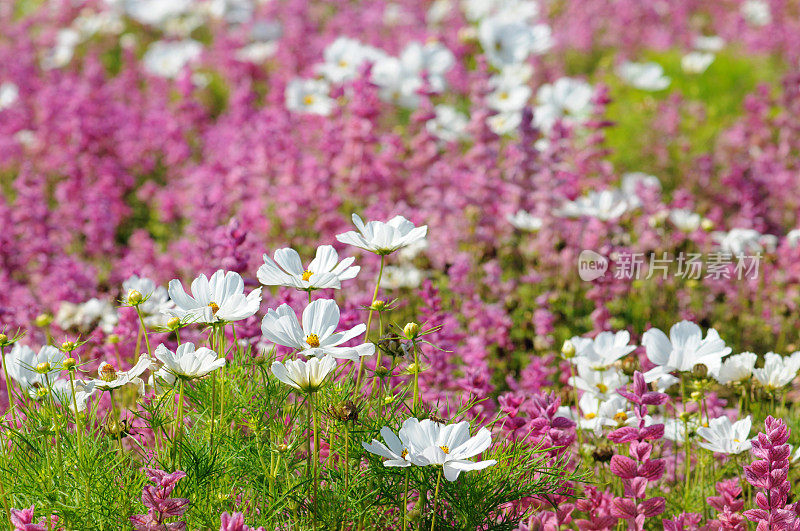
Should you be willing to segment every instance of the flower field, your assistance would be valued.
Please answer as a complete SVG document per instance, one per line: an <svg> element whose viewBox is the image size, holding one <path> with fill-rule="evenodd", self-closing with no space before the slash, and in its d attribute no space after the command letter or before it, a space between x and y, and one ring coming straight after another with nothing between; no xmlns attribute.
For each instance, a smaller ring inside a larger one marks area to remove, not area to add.
<svg viewBox="0 0 800 531"><path fill-rule="evenodd" d="M655 530L800 531L800 2L787 0L10 0L0 2L0 526L18 530Z"/></svg>

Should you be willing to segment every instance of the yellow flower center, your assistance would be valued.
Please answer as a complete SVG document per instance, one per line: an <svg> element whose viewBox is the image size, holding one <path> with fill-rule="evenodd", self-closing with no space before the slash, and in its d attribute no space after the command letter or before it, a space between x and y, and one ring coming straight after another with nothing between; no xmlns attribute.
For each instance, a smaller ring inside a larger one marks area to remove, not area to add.
<svg viewBox="0 0 800 531"><path fill-rule="evenodd" d="M628 418L627 414L624 412L619 412L614 415L614 419L618 422L623 422L627 420Z"/></svg>
<svg viewBox="0 0 800 531"><path fill-rule="evenodd" d="M319 337L315 334L309 334L305 339L305 341L310 347L315 348L319 347L320 345Z"/></svg>
<svg viewBox="0 0 800 531"><path fill-rule="evenodd" d="M739 439L735 439L734 437L733 441L737 443L741 442L740 441Z"/></svg>
<svg viewBox="0 0 800 531"><path fill-rule="evenodd" d="M499 94L499 99L503 100L507 100L509 98L509 94L507 92L503 92Z"/></svg>
<svg viewBox="0 0 800 531"><path fill-rule="evenodd" d="M602 393L606 393L608 390L608 386L602 383L597 383L599 384L596 384L597 389Z"/></svg>
<svg viewBox="0 0 800 531"><path fill-rule="evenodd" d="M441 449L445 454L449 454L450 452L450 450L448 446L444 445L439 447L441 448Z"/></svg>
<svg viewBox="0 0 800 531"><path fill-rule="evenodd" d="M101 369L99 375L103 381L110 382L116 379L116 371L113 366L109 364L105 364Z"/></svg>
<svg viewBox="0 0 800 531"><path fill-rule="evenodd" d="M311 95L306 95L303 99L303 103L308 106L312 105L313 104L315 100L313 96Z"/></svg>
<svg viewBox="0 0 800 531"><path fill-rule="evenodd" d="M309 279L313 274L314 273L308 270L307 270L302 273L302 280L304 281L308 281Z"/></svg>
<svg viewBox="0 0 800 531"><path fill-rule="evenodd" d="M348 62L345 60L343 59L338 62L340 63L338 63L341 68L344 68L348 66Z"/></svg>
<svg viewBox="0 0 800 531"><path fill-rule="evenodd" d="M212 314L215 315L219 310L219 306L218 304L214 302L210 302L208 305L209 308L211 308Z"/></svg>
<svg viewBox="0 0 800 531"><path fill-rule="evenodd" d="M596 414L594 413L587 413L585 416L586 419L590 420L595 418L596 416Z"/></svg>
<svg viewBox="0 0 800 531"><path fill-rule="evenodd" d="M404 459L406 458L409 453L407 449L404 448L401 453L401 457Z"/></svg>

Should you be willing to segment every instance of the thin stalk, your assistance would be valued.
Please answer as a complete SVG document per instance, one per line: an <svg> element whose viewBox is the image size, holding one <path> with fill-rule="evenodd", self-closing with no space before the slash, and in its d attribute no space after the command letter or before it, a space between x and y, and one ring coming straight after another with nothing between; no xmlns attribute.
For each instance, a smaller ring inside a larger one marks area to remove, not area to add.
<svg viewBox="0 0 800 531"><path fill-rule="evenodd" d="M349 427L347 421L343 422L344 428L344 471L345 491L349 493Z"/></svg>
<svg viewBox="0 0 800 531"><path fill-rule="evenodd" d="M413 390L413 395L412 410L415 416L418 414L419 394L419 382L420 366L418 350L417 344L415 340L412 343L412 347L414 359L414 363L415 371L414 369Z"/></svg>
<svg viewBox="0 0 800 531"><path fill-rule="evenodd" d="M75 418L75 426L79 461L83 461L83 436L80 418L77 405L77 399L75 394L75 390L73 370L68 371L72 395L72 399Z"/></svg>
<svg viewBox="0 0 800 531"><path fill-rule="evenodd" d="M148 355L152 357L152 353L149 341L149 337L146 329L144 321L143 316L138 305L135 307L139 319L140 325L140 331L143 333L147 349ZM137 350L137 361L139 355L138 348Z"/></svg>
<svg viewBox="0 0 800 531"><path fill-rule="evenodd" d="M226 367L222 366L219 370L220 374L220 407L219 424L222 430L227 431L224 420L225 400L224 384L225 380L225 371ZM224 323L219 326L218 339L219 351L218 355L225 358L225 335L224 333L225 325Z"/></svg>
<svg viewBox="0 0 800 531"><path fill-rule="evenodd" d="M54 397L49 375L45 374L45 379L47 386L53 418L53 424L55 428L55 443L59 478L63 477L63 463L60 439L60 423Z"/></svg>
<svg viewBox="0 0 800 531"><path fill-rule="evenodd" d="M0 357L2 360L3 367L9 406L8 406L11 411L14 424L15 430L17 426L17 422L16 409L15 402L13 398L12 388L12 384L7 371L7 366L5 358L4 345L0 349Z"/></svg>
<svg viewBox="0 0 800 531"><path fill-rule="evenodd" d="M403 510L403 516L402 531L405 531L407 523L407 517L408 497L409 475L409 468L407 467L405 471L404 489Z"/></svg>
<svg viewBox="0 0 800 531"><path fill-rule="evenodd" d="M385 264L385 255L381 255L380 267L369 311L365 334L365 342L369 341L369 334L370 336L372 318L374 310L374 304L377 299L381 280ZM359 392L362 377L364 358L362 357L359 362L359 366L357 375L355 392ZM380 364L381 358L381 353L379 350L376 360L376 367Z"/></svg>
<svg viewBox="0 0 800 531"><path fill-rule="evenodd" d="M184 404L184 380L180 378L179 396L178 407L177 420L173 437L172 462L174 470L176 465L180 466L181 456L181 442L183 434Z"/></svg>
<svg viewBox="0 0 800 531"><path fill-rule="evenodd" d="M437 512L438 505L439 491L443 469L443 467L438 470L437 480L434 497L434 505L431 526L430 530L434 531L435 527Z"/></svg>
<svg viewBox="0 0 800 531"><path fill-rule="evenodd" d="M574 402L577 415L579 419L582 418L580 409L576 385L572 385L573 395ZM576 426L576 430L578 439L578 455L581 455L581 451L583 447L583 436L581 427L579 422ZM570 368L570 374L571 380L574 384L575 378L573 365L571 361L567 360Z"/></svg>

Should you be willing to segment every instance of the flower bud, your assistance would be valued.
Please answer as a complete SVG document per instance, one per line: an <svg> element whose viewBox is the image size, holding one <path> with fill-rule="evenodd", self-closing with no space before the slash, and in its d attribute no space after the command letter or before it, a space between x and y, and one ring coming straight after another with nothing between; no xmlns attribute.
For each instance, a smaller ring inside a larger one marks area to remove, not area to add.
<svg viewBox="0 0 800 531"><path fill-rule="evenodd" d="M64 341L61 345L60 350L64 351L65 352L70 352L76 349L76 344L72 341L67 340L69 341Z"/></svg>
<svg viewBox="0 0 800 531"><path fill-rule="evenodd" d="M136 306L142 303L143 297L142 293L136 290L130 290L127 297L128 305Z"/></svg>
<svg viewBox="0 0 800 531"><path fill-rule="evenodd" d="M378 366L380 367L376 367L375 372L376 376L380 378L385 378L390 372L388 368L384 366Z"/></svg>
<svg viewBox="0 0 800 531"><path fill-rule="evenodd" d="M43 363L39 363L36 367L36 372L40 374L44 374L50 371L51 370L51 366L49 362L41 362Z"/></svg>
<svg viewBox="0 0 800 531"><path fill-rule="evenodd" d="M385 405L388 405L394 402L395 398L394 395L386 395L383 400Z"/></svg>
<svg viewBox="0 0 800 531"><path fill-rule="evenodd" d="M107 336L106 341L110 344L118 344L120 341L120 337L116 334L111 334Z"/></svg>
<svg viewBox="0 0 800 531"><path fill-rule="evenodd" d="M386 301L380 300L376 300L371 304L371 309L379 312L384 310L386 306Z"/></svg>
<svg viewBox="0 0 800 531"><path fill-rule="evenodd" d="M63 367L65 370L72 371L76 367L77 361L73 358L66 358L63 362Z"/></svg>
<svg viewBox="0 0 800 531"><path fill-rule="evenodd" d="M703 364L695 364L692 369L692 375L696 378L705 378L708 373L708 368Z"/></svg>
<svg viewBox="0 0 800 531"><path fill-rule="evenodd" d="M414 340L419 336L420 332L420 327L417 323L409 322L404 326L403 331L405 337L410 340Z"/></svg>
<svg viewBox="0 0 800 531"><path fill-rule="evenodd" d="M680 413L678 417L683 422L688 422L692 415L689 411L685 411L681 413Z"/></svg>
<svg viewBox="0 0 800 531"><path fill-rule="evenodd" d="M706 231L710 231L714 228L714 224L711 220L707 218L703 218L701 221L701 228Z"/></svg>
<svg viewBox="0 0 800 531"><path fill-rule="evenodd" d="M52 323L53 317L48 314L44 313L37 316L34 320L34 325L40 328L43 328L48 326Z"/></svg>
<svg viewBox="0 0 800 531"><path fill-rule="evenodd" d="M278 451L282 453L286 452L288 449L288 445L282 443L277 446Z"/></svg>
<svg viewBox="0 0 800 531"><path fill-rule="evenodd" d="M562 356L566 359L572 359L576 354L576 348L571 340L566 340L563 344L561 351Z"/></svg>
<svg viewBox="0 0 800 531"><path fill-rule="evenodd" d="M180 318L176 317L173 317L167 321L166 325L169 329L174 331L175 330L179 328L180 328L181 322Z"/></svg>
<svg viewBox="0 0 800 531"><path fill-rule="evenodd" d="M0 346L5 346L8 342L8 336L5 334L0 333Z"/></svg>
<svg viewBox="0 0 800 531"><path fill-rule="evenodd" d="M410 375L411 374L416 374L420 372L421 372L417 364L415 363L411 363L408 367L407 369Z"/></svg>

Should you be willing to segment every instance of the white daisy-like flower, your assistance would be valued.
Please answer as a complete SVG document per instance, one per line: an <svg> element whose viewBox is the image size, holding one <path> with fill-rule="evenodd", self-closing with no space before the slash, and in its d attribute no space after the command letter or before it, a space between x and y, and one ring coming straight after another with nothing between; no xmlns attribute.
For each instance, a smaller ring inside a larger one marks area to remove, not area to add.
<svg viewBox="0 0 800 531"><path fill-rule="evenodd" d="M209 279L203 274L199 275L191 284L192 297L186 293L180 281L176 279L170 280L168 294L177 307L168 312L182 320L205 323L231 322L245 319L253 315L258 311L261 301L261 288L254 289L245 297L244 292L244 283L241 276L237 273L218 270Z"/></svg>
<svg viewBox="0 0 800 531"><path fill-rule="evenodd" d="M217 353L206 347L196 349L194 343L181 343L174 352L168 349L163 343L155 349L154 356L163 363L166 370L178 377L185 379L194 379L203 377L215 370L225 366L226 360L218 357Z"/></svg>
<svg viewBox="0 0 800 531"><path fill-rule="evenodd" d="M606 398L602 398L590 393L584 393L579 400L580 418L574 418L577 416L570 407L569 417L576 421L580 429L594 432L595 435L601 435L604 427L615 427L632 421L635 417L626 400L621 395L616 395Z"/></svg>
<svg viewBox="0 0 800 531"><path fill-rule="evenodd" d="M699 417L692 416L686 423L683 420L670 417L663 420L663 423L665 427L664 434L664 439L683 444L686 442L687 434L687 427L690 440L697 434L697 430L702 427Z"/></svg>
<svg viewBox="0 0 800 531"><path fill-rule="evenodd" d="M594 93L592 86L584 81L566 77L557 80L552 84L544 84L537 90L537 100L539 104L535 110L534 117L534 124L544 131L549 131L557 120L561 119L570 122L584 122L592 112L592 100Z"/></svg>
<svg viewBox="0 0 800 531"><path fill-rule="evenodd" d="M360 270L360 266L351 266L355 257L348 257L339 262L338 254L332 246L324 245L317 248L316 255L307 268L303 267L299 254L294 249L288 248L278 249L274 255L274 262L267 254L263 254L264 265L260 266L257 273L257 277L262 284L269 286L280 286L293 287L299 290L308 291L328 288L341 289L341 281L355 278Z"/></svg>
<svg viewBox="0 0 800 531"><path fill-rule="evenodd" d="M511 134L517 131L522 121L522 112L516 112L498 113L487 118L487 123L492 132L500 136Z"/></svg>
<svg viewBox="0 0 800 531"><path fill-rule="evenodd" d="M385 289L416 288L421 284L423 277L423 272L412 265L405 264L398 266L385 266L383 274L381 278L381 287Z"/></svg>
<svg viewBox="0 0 800 531"><path fill-rule="evenodd" d="M74 54L75 49L80 41L80 34L75 30L71 28L63 28L58 31L54 47L46 52L41 60L41 65L44 70L60 68L69 64Z"/></svg>
<svg viewBox="0 0 800 531"><path fill-rule="evenodd" d="M193 4L193 0L121 0L119 3L129 17L145 25L160 27L171 19L179 17L188 13Z"/></svg>
<svg viewBox="0 0 800 531"><path fill-rule="evenodd" d="M763 368L752 369L753 377L763 386L771 390L779 389L789 384L796 378L798 370L800 370L800 350L789 356L782 356L773 352L768 352L765 356L765 362Z"/></svg>
<svg viewBox="0 0 800 531"><path fill-rule="evenodd" d="M438 41L429 41L425 43L412 42L404 49L400 56L400 61L406 71L411 72L420 77L425 75L432 91L441 93L447 86L445 76L455 63L455 57L450 49Z"/></svg>
<svg viewBox="0 0 800 531"><path fill-rule="evenodd" d="M361 66L366 62L375 62L386 54L375 48L367 46L357 40L346 37L339 37L326 47L323 53L324 62L317 66L317 72L323 76L332 83L340 83L355 79Z"/></svg>
<svg viewBox="0 0 800 531"><path fill-rule="evenodd" d="M300 360L289 360L284 363L276 361L272 364L271 369L274 376L282 382L292 387L307 393L312 393L317 391L323 384L328 375L336 368L336 360L331 356L327 355L321 358L313 357L306 361Z"/></svg>
<svg viewBox="0 0 800 531"><path fill-rule="evenodd" d="M338 241L381 255L390 254L397 250L415 243L424 239L427 233L427 226L416 227L412 222L399 215L386 222L376 221L369 221L366 225L357 214L352 214L352 220L359 232L351 231L336 236Z"/></svg>
<svg viewBox="0 0 800 531"><path fill-rule="evenodd" d="M303 354L310 357L330 356L340 359L358 360L363 356L373 355L375 347L374 343L366 343L353 347L344 347L340 345L357 337L365 332L367 326L362 323L346 331L336 332L339 324L340 312L336 301L329 299L317 299L309 304L303 311L301 325L295 313L288 304L283 304L276 309L270 309L263 318L261 328L264 339L271 342L298 350Z"/></svg>
<svg viewBox="0 0 800 531"><path fill-rule="evenodd" d="M175 78L191 63L198 59L203 50L202 44L191 39L186 39L178 41L156 41L149 46L142 59L143 66L148 72L156 76L167 78Z"/></svg>
<svg viewBox="0 0 800 531"><path fill-rule="evenodd" d="M750 416L732 423L728 417L724 416L711 420L708 427L698 427L697 434L703 439L699 443L700 446L713 452L728 454L738 454L751 449L751 442L749 437L752 421Z"/></svg>
<svg viewBox="0 0 800 531"><path fill-rule="evenodd" d="M713 62L715 58L713 53L694 51L683 56L681 62L681 66L684 72L691 74L699 74L705 72Z"/></svg>
<svg viewBox="0 0 800 531"><path fill-rule="evenodd" d="M39 399L38 390L47 388L48 382L52 385L62 370L61 366L65 357L64 353L49 345L42 346L38 352L35 351L28 346L20 343L15 343L11 351L4 357L9 377L16 381L33 399ZM37 372L37 366L48 363L51 369L43 373Z"/></svg>
<svg viewBox="0 0 800 531"><path fill-rule="evenodd" d="M715 377L720 384L729 384L741 381L749 380L752 375L757 359L757 354L750 352L745 352L727 357L723 362L718 373Z"/></svg>
<svg viewBox="0 0 800 531"><path fill-rule="evenodd" d="M690 372L696 364L704 365L708 369L708 373L713 376L717 375L722 363L722 358L730 354L731 348L727 347L715 329L709 329L704 339L700 326L689 321L682 321L671 327L669 337L659 329L652 328L645 332L642 338L642 343L645 347L647 356L657 367L645 373L645 381L650 382L663 377L673 371Z"/></svg>
<svg viewBox="0 0 800 531"><path fill-rule="evenodd" d="M478 28L478 38L489 61L492 65L499 68L524 62L531 53L538 55L542 54L551 48L554 44L551 28L544 24L537 24L532 26L520 20L510 20L505 17L494 16L482 20Z"/></svg>
<svg viewBox="0 0 800 531"><path fill-rule="evenodd" d="M787 245L791 248L797 248L800 243L800 229L793 229L788 232L785 240Z"/></svg>
<svg viewBox="0 0 800 531"><path fill-rule="evenodd" d="M629 381L628 377L618 369L614 368L604 369L594 369L587 363L579 363L577 366L577 376L569 378L568 383L572 386L596 397L605 400L617 395L617 389L624 387Z"/></svg>
<svg viewBox="0 0 800 531"><path fill-rule="evenodd" d="M88 400L96 393L97 389L94 381L90 380L74 379L71 383L69 379L59 379L52 383L51 390L52 394L55 401L58 405L67 407L75 413L85 411ZM73 397L73 384L74 386L74 400Z"/></svg>
<svg viewBox="0 0 800 531"><path fill-rule="evenodd" d="M138 386L140 396L144 391L144 383L140 377L143 373L151 368L154 360L145 353L143 353L135 365L127 371L119 371L109 363L103 361L98 367L98 378L91 380L96 388L100 390L114 390L130 383L132 383Z"/></svg>
<svg viewBox="0 0 800 531"><path fill-rule="evenodd" d="M138 307L143 316L144 323L147 327L164 326L168 320L165 313L174 308L174 304L170 299L166 288L162 286L157 286L154 281L148 278L133 275L123 282L123 296L127 296L131 291L138 291L142 296L143 301Z"/></svg>
<svg viewBox="0 0 800 531"><path fill-rule="evenodd" d="M18 86L10 82L3 82L0 86L0 110L8 108L18 100L19 96Z"/></svg>
<svg viewBox="0 0 800 531"><path fill-rule="evenodd" d="M411 71L399 58L387 56L375 62L371 72L371 80L379 87L378 94L381 99L389 103L410 109L418 108L420 101L419 91L423 88L423 81L417 72Z"/></svg>
<svg viewBox="0 0 800 531"><path fill-rule="evenodd" d="M539 6L537 2L533 0L461 0L461 6L468 20L475 22L493 15L499 18L518 21L527 21L536 17L539 12Z"/></svg>
<svg viewBox="0 0 800 531"><path fill-rule="evenodd" d="M669 211L668 218L673 225L681 231L688 233L693 232L699 229L701 225L702 219L700 215L688 209L673 209Z"/></svg>
<svg viewBox="0 0 800 531"><path fill-rule="evenodd" d="M722 251L730 253L735 256L748 255L753 255L764 252L772 252L776 249L778 240L776 236L768 234L764 235L753 229L734 228L727 232L718 231L712 234L712 238L716 241Z"/></svg>
<svg viewBox="0 0 800 531"><path fill-rule="evenodd" d="M88 301L78 304L67 302L62 302L54 318L54 322L63 330L77 329L80 333L88 333L98 327L107 334L112 332L118 321L118 314L117 309L110 301L93 298Z"/></svg>
<svg viewBox="0 0 800 531"><path fill-rule="evenodd" d="M517 83L515 79L500 76L490 79L490 85L495 89L487 97L486 103L490 108L502 113L520 111L525 107L532 93L531 89L528 85Z"/></svg>
<svg viewBox="0 0 800 531"><path fill-rule="evenodd" d="M769 25L772 21L772 15L769 4L763 0L747 0L740 6L740 11L744 19L753 26L759 27Z"/></svg>
<svg viewBox="0 0 800 531"><path fill-rule="evenodd" d="M374 438L370 443L362 442L362 447L367 451L388 459L382 463L387 467L407 467L413 464L417 466L425 466L429 463L419 455L421 449L415 448L402 429L397 436L389 427L384 426L380 431L381 435L386 443L384 444Z"/></svg>
<svg viewBox="0 0 800 531"><path fill-rule="evenodd" d="M321 115L325 116L330 114L335 103L333 99L329 96L329 86L325 81L310 79L295 78L287 84L285 92L285 102L286 106L290 111Z"/></svg>
<svg viewBox="0 0 800 531"><path fill-rule="evenodd" d="M426 122L426 129L434 136L446 142L458 141L467 137L468 117L451 106L441 104L434 107L435 116Z"/></svg>
<svg viewBox="0 0 800 531"><path fill-rule="evenodd" d="M723 38L715 35L707 36L700 35L695 38L694 43L694 48L701 51L710 52L718 52L724 47L725 43Z"/></svg>
<svg viewBox="0 0 800 531"><path fill-rule="evenodd" d="M623 193L627 195L629 201L633 207L637 208L641 206L641 199L639 195L643 190L653 190L660 193L662 186L660 179L656 176L642 172L628 172L623 175L621 180L620 187Z"/></svg>
<svg viewBox="0 0 800 531"><path fill-rule="evenodd" d="M540 217L534 216L524 210L519 210L513 215L508 214L507 219L511 225L518 229L533 232L535 232L541 229L543 225L543 219Z"/></svg>
<svg viewBox="0 0 800 531"><path fill-rule="evenodd" d="M593 369L605 369L618 360L636 349L636 345L630 345L630 335L628 331L624 330L616 333L608 331L601 332L594 339L576 336L570 339L576 350L575 356L569 360L578 366L584 364Z"/></svg>
<svg viewBox="0 0 800 531"><path fill-rule="evenodd" d="M660 64L653 62L644 63L626 62L618 68L618 73L623 80L630 85L640 90L653 91L658 91L666 89L672 80L664 74L663 68Z"/></svg>
<svg viewBox="0 0 800 531"><path fill-rule="evenodd" d="M613 220L618 218L630 210L634 208L630 196L619 190L604 190L599 192L592 190L585 196L579 198L574 201L567 201L555 213L560 216L574 218L586 216L593 217L605 221Z"/></svg>

